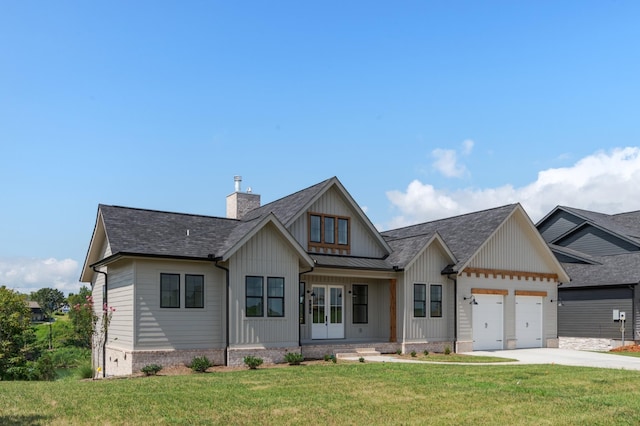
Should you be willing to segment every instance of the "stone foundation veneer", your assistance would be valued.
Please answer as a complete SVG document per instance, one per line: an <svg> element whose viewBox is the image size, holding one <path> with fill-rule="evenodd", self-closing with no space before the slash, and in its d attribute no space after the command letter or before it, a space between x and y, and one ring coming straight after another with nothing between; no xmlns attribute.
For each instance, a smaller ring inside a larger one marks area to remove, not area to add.
<svg viewBox="0 0 640 426"><path fill-rule="evenodd" d="M181 366L190 364L194 357L205 356L215 365L224 365L224 349L204 349L182 350L165 350L131 351L110 347L106 347L106 376L125 376L139 373L144 366L151 364L158 364L165 368L175 366Z"/></svg>
<svg viewBox="0 0 640 426"><path fill-rule="evenodd" d="M228 366L244 366L244 358L247 356L253 356L262 359L264 364L276 364L285 362L284 358L287 352L301 353L300 346L295 346L291 347L269 348L254 347L228 348Z"/></svg>
<svg viewBox="0 0 640 426"><path fill-rule="evenodd" d="M404 343L402 346L402 350L403 354L408 354L414 351L417 353L422 353L426 350L430 352L437 353L444 353L447 347L448 347L451 352L455 351L452 342L413 342L409 343Z"/></svg>

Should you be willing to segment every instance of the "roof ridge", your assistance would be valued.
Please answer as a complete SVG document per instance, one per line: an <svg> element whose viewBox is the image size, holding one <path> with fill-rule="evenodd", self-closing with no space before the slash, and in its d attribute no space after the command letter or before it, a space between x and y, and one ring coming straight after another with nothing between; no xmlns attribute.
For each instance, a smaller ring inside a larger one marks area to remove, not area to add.
<svg viewBox="0 0 640 426"><path fill-rule="evenodd" d="M167 214L182 216L198 217L212 219L219 219L233 221L241 221L239 220L220 216L208 215L192 213L178 212L163 210L144 208L132 207L116 205L104 204L99 204L99 208L106 207L138 211L145 212Z"/></svg>

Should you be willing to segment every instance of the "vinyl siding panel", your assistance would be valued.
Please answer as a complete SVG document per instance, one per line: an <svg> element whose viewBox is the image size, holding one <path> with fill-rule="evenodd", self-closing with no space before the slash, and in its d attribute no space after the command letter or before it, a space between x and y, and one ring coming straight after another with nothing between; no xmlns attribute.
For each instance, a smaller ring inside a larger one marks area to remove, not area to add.
<svg viewBox="0 0 640 426"><path fill-rule="evenodd" d="M562 337L579 337L600 338L621 339L620 322L613 320L613 309L627 313L627 320L625 324L625 339L633 339L634 335L632 314L633 310L633 291L628 288L603 288L596 289L561 290L559 294L562 305L558 307L558 335Z"/></svg>
<svg viewBox="0 0 640 426"><path fill-rule="evenodd" d="M310 212L342 216L350 218L350 246L351 250L350 255L354 256L371 257L383 257L386 253L384 249L376 238L371 233L367 225L360 220L359 214L354 210L351 207L335 188L328 191L309 208ZM298 218L289 228L289 230L297 241L306 249L308 245L308 215L305 213Z"/></svg>
<svg viewBox="0 0 640 426"><path fill-rule="evenodd" d="M128 261L124 261L114 265L110 265L108 269L108 306L116 308L112 315L108 335L108 344L112 347L118 347L124 349L133 349L134 323L134 287L133 283L134 279L134 267L132 262Z"/></svg>
<svg viewBox="0 0 640 426"><path fill-rule="evenodd" d="M601 256L623 254L638 251L638 247L624 240L618 238L593 226L585 226L585 227L558 241L556 244L594 256Z"/></svg>
<svg viewBox="0 0 640 426"><path fill-rule="evenodd" d="M532 244L538 238L535 234L536 230L523 223L525 219L518 215L514 215L494 234L469 264L469 266L481 268L488 268L517 271L538 272L548 272L554 269L553 258L546 253L546 247L541 244Z"/></svg>
<svg viewBox="0 0 640 426"><path fill-rule="evenodd" d="M230 346L263 347L285 347L298 345L298 307L299 261L297 253L280 235L274 226L267 225L233 255L229 262L230 276L230 311L233 315L230 319ZM246 317L245 298L245 276L259 276L264 277L264 296L265 316L260 318ZM266 307L267 277L283 277L285 284L285 317L266 317Z"/></svg>
<svg viewBox="0 0 640 426"><path fill-rule="evenodd" d="M183 349L220 348L224 347L224 326L225 310L224 287L225 279L223 271L208 262L165 261L136 261L135 315L137 326L135 338L135 349L141 350L158 349ZM160 308L160 273L174 273L180 275L180 308ZM184 308L185 274L204 275L204 308Z"/></svg>
<svg viewBox="0 0 640 426"><path fill-rule="evenodd" d="M564 211L558 211L551 217L547 219L544 223L540 225L539 230L545 241L550 242L563 235L580 224L584 222L584 220Z"/></svg>
<svg viewBox="0 0 640 426"><path fill-rule="evenodd" d="M403 307L406 307L405 315L404 342L414 342L451 340L454 336L454 314L455 304L453 283L440 273L452 261L438 242L429 246L404 273ZM426 284L427 298L427 314L426 318L414 317L414 284ZM442 318L430 318L430 288L431 284L442 285Z"/></svg>

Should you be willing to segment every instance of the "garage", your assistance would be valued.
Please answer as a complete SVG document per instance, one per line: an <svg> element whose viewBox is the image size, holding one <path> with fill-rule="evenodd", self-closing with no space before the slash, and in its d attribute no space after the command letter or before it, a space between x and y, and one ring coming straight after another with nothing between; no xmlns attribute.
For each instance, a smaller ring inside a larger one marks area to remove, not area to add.
<svg viewBox="0 0 640 426"><path fill-rule="evenodd" d="M543 298L540 296L520 296L516 295L516 348L538 348L542 347L542 302Z"/></svg>
<svg viewBox="0 0 640 426"><path fill-rule="evenodd" d="M475 294L472 300L472 316L473 338L473 350L496 350L503 349L503 340L504 330L503 326L504 304L504 299L503 295L491 294Z"/></svg>

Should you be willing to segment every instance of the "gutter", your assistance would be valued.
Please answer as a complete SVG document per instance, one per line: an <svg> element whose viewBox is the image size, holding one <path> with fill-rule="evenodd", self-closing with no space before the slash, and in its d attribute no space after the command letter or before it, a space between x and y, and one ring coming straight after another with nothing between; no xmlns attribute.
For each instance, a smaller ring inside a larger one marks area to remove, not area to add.
<svg viewBox="0 0 640 426"><path fill-rule="evenodd" d="M102 306L103 311L105 306L108 302L108 273L98 270L95 264L92 268L94 272L104 275L105 281L103 289ZM105 327L104 343L102 347L102 370L103 378L106 377L106 344L108 340L108 327ZM104 316L103 319L104 322Z"/></svg>
<svg viewBox="0 0 640 426"><path fill-rule="evenodd" d="M230 318L229 310L230 286L229 269L225 267L218 264L220 258L217 258L210 254L208 259L212 259L215 263L214 262L214 266L225 271L226 283L225 313L226 318L225 323L225 338L224 361L224 365L227 366L229 365L229 357L228 350L229 346L230 330L229 318Z"/></svg>

